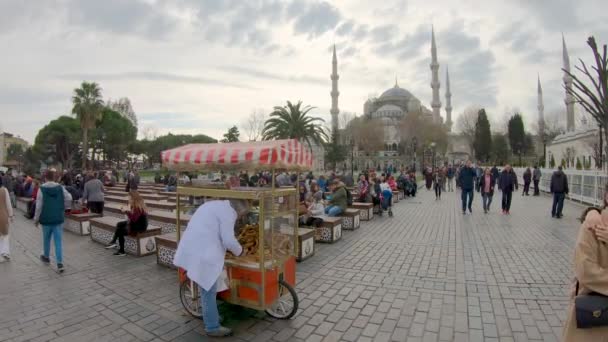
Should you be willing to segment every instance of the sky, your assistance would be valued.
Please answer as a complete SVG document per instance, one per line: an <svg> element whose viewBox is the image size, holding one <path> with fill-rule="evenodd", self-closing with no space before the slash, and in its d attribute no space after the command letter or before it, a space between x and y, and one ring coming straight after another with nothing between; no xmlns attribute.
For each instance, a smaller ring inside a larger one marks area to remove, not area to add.
<svg viewBox="0 0 608 342"><path fill-rule="evenodd" d="M445 72L449 66L454 121L468 106L485 107L492 121L498 122L512 107L521 110L530 128L537 119L537 76L541 78L546 113L564 112L562 80L562 32L574 67L580 57L588 63L592 56L585 39L593 34L601 45L608 42L608 21L599 9L603 7L601 0L426 1L392 0L373 2L362 0L244 0L0 0L0 44L3 48L0 66L0 130L16 134L32 142L39 129L58 116L70 114L72 92L84 80L100 83L105 99L129 98L139 119L139 131L160 135L168 133L206 134L219 139L232 125L241 126L252 111L270 111L288 100L314 106L313 115L329 120L331 80L331 46L336 45L339 67L340 111L361 115L366 98L379 95L397 81L430 108L431 94L430 47L432 26L435 30L440 67L441 99L445 107Z"/></svg>

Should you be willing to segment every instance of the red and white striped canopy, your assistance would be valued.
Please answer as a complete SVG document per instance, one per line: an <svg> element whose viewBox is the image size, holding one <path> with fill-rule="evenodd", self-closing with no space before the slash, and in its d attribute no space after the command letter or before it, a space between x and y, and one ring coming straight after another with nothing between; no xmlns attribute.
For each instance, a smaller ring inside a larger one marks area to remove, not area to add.
<svg viewBox="0 0 608 342"><path fill-rule="evenodd" d="M246 170L269 169L304 170L312 168L313 155L310 148L294 139L286 140L207 144L191 144L164 151L161 154L163 165L170 170L185 171L212 170Z"/></svg>

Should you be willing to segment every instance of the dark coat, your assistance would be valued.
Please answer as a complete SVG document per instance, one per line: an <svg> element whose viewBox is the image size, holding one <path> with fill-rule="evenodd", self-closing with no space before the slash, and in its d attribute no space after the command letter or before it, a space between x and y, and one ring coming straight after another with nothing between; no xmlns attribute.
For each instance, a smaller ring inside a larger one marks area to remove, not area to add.
<svg viewBox="0 0 608 342"><path fill-rule="evenodd" d="M494 178L497 179L500 177L500 173L497 167L493 167L491 170L491 172Z"/></svg>
<svg viewBox="0 0 608 342"><path fill-rule="evenodd" d="M512 192L517 189L518 189L517 177L514 171L508 172L505 170L503 170L500 176L499 183L499 188L504 192Z"/></svg>
<svg viewBox="0 0 608 342"><path fill-rule="evenodd" d="M482 194L484 193L485 183L485 175L483 175L479 178L478 185L478 189ZM489 195L492 196L493 196L494 192L494 189L496 184L496 180L492 174L491 176L491 182Z"/></svg>
<svg viewBox="0 0 608 342"><path fill-rule="evenodd" d="M559 170L554 172L551 178L550 188L550 192L553 193L563 193L568 194L569 192L568 181L567 177L564 173L564 172Z"/></svg>
<svg viewBox="0 0 608 342"><path fill-rule="evenodd" d="M530 183L532 178L532 172L528 170L526 170L523 174L523 179L525 183Z"/></svg>
<svg viewBox="0 0 608 342"><path fill-rule="evenodd" d="M459 176L459 183L462 189L465 190L473 190L474 188L474 184L476 176L476 172L474 168L472 167L466 167L466 166L461 168Z"/></svg>

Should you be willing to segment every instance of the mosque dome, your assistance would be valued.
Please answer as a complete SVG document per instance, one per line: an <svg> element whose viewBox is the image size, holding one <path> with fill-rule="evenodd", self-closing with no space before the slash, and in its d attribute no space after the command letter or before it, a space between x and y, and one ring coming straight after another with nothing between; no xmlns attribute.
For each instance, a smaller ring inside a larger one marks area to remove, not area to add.
<svg viewBox="0 0 608 342"><path fill-rule="evenodd" d="M405 89L399 87L396 83L395 86L383 92L381 96L380 95L380 99L395 98L404 98L408 99L413 98L413 96L410 92Z"/></svg>
<svg viewBox="0 0 608 342"><path fill-rule="evenodd" d="M388 104L381 106L373 115L373 117L378 118L397 118L402 117L404 113L402 109L398 106L390 104Z"/></svg>

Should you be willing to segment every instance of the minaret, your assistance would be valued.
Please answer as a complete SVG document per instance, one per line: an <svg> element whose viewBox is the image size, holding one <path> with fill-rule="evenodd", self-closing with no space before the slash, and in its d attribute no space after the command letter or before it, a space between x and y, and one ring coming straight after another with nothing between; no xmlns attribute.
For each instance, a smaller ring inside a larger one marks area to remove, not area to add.
<svg viewBox="0 0 608 342"><path fill-rule="evenodd" d="M575 100L571 94L573 82L572 77L568 74L571 71L570 66L570 62L565 40L562 33L563 53L563 69L568 72L564 72L563 80L566 91L565 101L567 112L567 131L570 132L575 130L574 111L574 106Z"/></svg>
<svg viewBox="0 0 608 342"><path fill-rule="evenodd" d="M537 94L538 98L538 103L537 107L538 111L538 122L539 132L538 132L541 139L544 139L545 126L544 115L544 105L543 98L542 89L540 81L540 77L538 76Z"/></svg>
<svg viewBox="0 0 608 342"><path fill-rule="evenodd" d="M452 123L451 116L452 111L451 100L451 96L449 75L449 71L447 65L446 67L446 91L445 95L446 101L446 108L445 106L446 114L446 122L445 124L447 128L448 133L451 132Z"/></svg>
<svg viewBox="0 0 608 342"><path fill-rule="evenodd" d="M432 100L431 105L433 112L433 118L435 122L440 122L440 110L441 106L439 90L440 88L439 76L438 73L439 65L437 57L437 52L436 45L435 41L434 28L432 28L432 40L431 47L432 61L430 65L430 69L432 70L432 80L431 84L432 92Z"/></svg>
<svg viewBox="0 0 608 342"><path fill-rule="evenodd" d="M332 66L332 75L331 73L332 87L331 95L332 101L332 106L330 111L332 119L332 139L337 138L338 132L338 113L339 115L338 100L339 95L338 86L338 82L339 76L337 72L337 63L336 48L334 43L333 51Z"/></svg>

